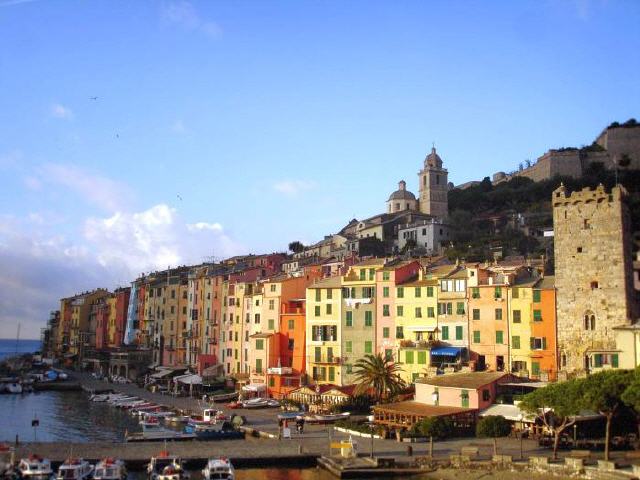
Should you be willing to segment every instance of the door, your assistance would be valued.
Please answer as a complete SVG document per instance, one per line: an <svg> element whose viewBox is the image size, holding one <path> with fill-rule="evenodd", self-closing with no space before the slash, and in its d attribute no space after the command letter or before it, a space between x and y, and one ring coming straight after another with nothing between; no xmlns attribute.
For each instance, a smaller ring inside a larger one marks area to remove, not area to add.
<svg viewBox="0 0 640 480"><path fill-rule="evenodd" d="M461 395L461 406L464 408L469 408L469 394L467 390L462 390Z"/></svg>
<svg viewBox="0 0 640 480"><path fill-rule="evenodd" d="M479 355L478 358L477 370L480 371L484 371L486 367L486 360L484 355Z"/></svg>
<svg viewBox="0 0 640 480"><path fill-rule="evenodd" d="M497 356L496 359L496 370L499 371L503 371L504 369L504 356Z"/></svg>

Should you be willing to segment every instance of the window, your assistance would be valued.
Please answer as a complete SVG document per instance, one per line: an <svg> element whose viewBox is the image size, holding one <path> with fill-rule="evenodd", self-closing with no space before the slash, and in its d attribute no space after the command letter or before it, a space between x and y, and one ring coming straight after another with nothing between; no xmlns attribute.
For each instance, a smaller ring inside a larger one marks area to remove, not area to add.
<svg viewBox="0 0 640 480"><path fill-rule="evenodd" d="M256 350L263 350L264 348L264 340L262 339L256 339Z"/></svg>
<svg viewBox="0 0 640 480"><path fill-rule="evenodd" d="M276 290L276 284L271 284L270 286L270 290L271 292L275 292Z"/></svg>
<svg viewBox="0 0 640 480"><path fill-rule="evenodd" d="M441 332L441 336L442 340L448 340L449 338L449 327L447 326L442 326Z"/></svg>
<svg viewBox="0 0 640 480"><path fill-rule="evenodd" d="M414 362L414 352L412 351L406 351L405 354L405 363L408 364L413 364Z"/></svg>
<svg viewBox="0 0 640 480"><path fill-rule="evenodd" d="M591 291L599 288L599 285L597 281L592 281L590 284Z"/></svg>
<svg viewBox="0 0 640 480"><path fill-rule="evenodd" d="M366 269L360 269L359 274L359 278L361 281L365 281L366 279Z"/></svg>
<svg viewBox="0 0 640 480"><path fill-rule="evenodd" d="M472 319L475 320L480 320L480 310L474 308L472 311Z"/></svg>
<svg viewBox="0 0 640 480"><path fill-rule="evenodd" d="M404 298L404 288L402 287L398 287L397 290L397 298Z"/></svg>
<svg viewBox="0 0 640 480"><path fill-rule="evenodd" d="M383 305L383 316L387 317L390 316L390 310L389 305Z"/></svg>
<svg viewBox="0 0 640 480"><path fill-rule="evenodd" d="M294 330L295 326L295 320L293 319L289 319L288 322L288 330Z"/></svg>
<svg viewBox="0 0 640 480"><path fill-rule="evenodd" d="M362 290L362 297L365 298L373 298L375 293L374 288L372 287L363 287Z"/></svg>
<svg viewBox="0 0 640 480"><path fill-rule="evenodd" d="M390 272L386 271L384 271L382 275L382 277L383 281L387 281L390 280Z"/></svg>
<svg viewBox="0 0 640 480"><path fill-rule="evenodd" d="M432 286L428 286L427 289L427 297L433 297L433 288Z"/></svg>
<svg viewBox="0 0 640 480"><path fill-rule="evenodd" d="M456 305L456 314L461 315L465 314L464 302L457 302Z"/></svg>
<svg viewBox="0 0 640 480"><path fill-rule="evenodd" d="M326 304L326 314L328 315L332 314L332 304Z"/></svg>
<svg viewBox="0 0 640 480"><path fill-rule="evenodd" d="M320 315L320 306L315 306L314 311L314 315L317 317L321 316Z"/></svg>
<svg viewBox="0 0 640 480"><path fill-rule="evenodd" d="M415 294L414 292L415 298L420 298L421 296L421 287L415 287Z"/></svg>
<svg viewBox="0 0 640 480"><path fill-rule="evenodd" d="M545 350L547 346L546 343L546 337L539 338L537 337L531 337L530 342L530 346L531 350Z"/></svg>
<svg viewBox="0 0 640 480"><path fill-rule="evenodd" d="M372 311L365 311L365 327L371 327L373 322L372 321Z"/></svg>
<svg viewBox="0 0 640 480"><path fill-rule="evenodd" d="M369 270L369 280L374 280L375 278L375 269L371 268Z"/></svg>
<svg viewBox="0 0 640 480"><path fill-rule="evenodd" d="M347 311L346 314L346 326L349 327L353 326L353 312L351 311Z"/></svg>
<svg viewBox="0 0 640 480"><path fill-rule="evenodd" d="M482 397L483 401L490 401L491 397L490 390L488 389L483 389L482 392Z"/></svg>
<svg viewBox="0 0 640 480"><path fill-rule="evenodd" d="M430 318L434 318L435 316L435 314L434 307L427 307L427 317Z"/></svg>
<svg viewBox="0 0 640 480"><path fill-rule="evenodd" d="M316 362L320 362L321 360L321 348L319 347L315 347L314 356L315 363Z"/></svg>
<svg viewBox="0 0 640 480"><path fill-rule="evenodd" d="M396 309L396 316L401 317L403 316L403 306L397 306Z"/></svg>
<svg viewBox="0 0 640 480"><path fill-rule="evenodd" d="M539 322L543 321L542 320L541 310L533 310L533 317L534 321Z"/></svg>
<svg viewBox="0 0 640 480"><path fill-rule="evenodd" d="M480 290L478 287L474 287L470 290L472 290L472 298L476 299L480 298Z"/></svg>
<svg viewBox="0 0 640 480"><path fill-rule="evenodd" d="M343 287L342 290L342 294L343 298L350 298L350 292L349 288L345 287Z"/></svg>
<svg viewBox="0 0 640 480"><path fill-rule="evenodd" d="M536 303L540 303L541 299L541 291L539 290L533 290L533 302Z"/></svg>
<svg viewBox="0 0 640 480"><path fill-rule="evenodd" d="M346 372L347 374L351 374L352 372L352 364L346 364Z"/></svg>
<svg viewBox="0 0 640 480"><path fill-rule="evenodd" d="M383 296L384 298L388 298L389 296L389 287L383 287Z"/></svg>
<svg viewBox="0 0 640 480"><path fill-rule="evenodd" d="M583 249L582 247L577 247L577 253L582 253Z"/></svg>
<svg viewBox="0 0 640 480"><path fill-rule="evenodd" d="M515 349L519 349L521 348L520 343L520 337L518 336L512 336L512 348Z"/></svg>
<svg viewBox="0 0 640 480"><path fill-rule="evenodd" d="M321 289L316 289L315 292L315 301L317 302L321 301Z"/></svg>
<svg viewBox="0 0 640 480"><path fill-rule="evenodd" d="M496 344L503 344L503 331L498 330L497 332L496 330Z"/></svg>
<svg viewBox="0 0 640 480"><path fill-rule="evenodd" d="M368 354L371 354L372 352L372 341L365 341L364 346L364 352Z"/></svg>
<svg viewBox="0 0 640 480"><path fill-rule="evenodd" d="M517 299L519 298L519 289L517 288L513 288L512 291L512 298Z"/></svg>
<svg viewBox="0 0 640 480"><path fill-rule="evenodd" d="M393 359L393 354L391 349L385 349L385 359L389 361L392 361Z"/></svg>
<svg viewBox="0 0 640 480"><path fill-rule="evenodd" d="M461 326L456 326L455 329L455 339L458 340L462 340L463 338L463 327Z"/></svg>
<svg viewBox="0 0 640 480"><path fill-rule="evenodd" d="M275 379L272 375L270 378L269 376L269 386L271 387L275 387Z"/></svg>
<svg viewBox="0 0 640 480"><path fill-rule="evenodd" d="M332 291L331 289L327 289L326 292L326 298L328 299L332 299Z"/></svg>
<svg viewBox="0 0 640 480"><path fill-rule="evenodd" d="M256 365L255 367L256 373L262 373L262 359L256 359Z"/></svg>
<svg viewBox="0 0 640 480"><path fill-rule="evenodd" d="M415 310L415 317L418 318L422 318L422 312L421 307L416 307Z"/></svg>
<svg viewBox="0 0 640 480"><path fill-rule="evenodd" d="M496 309L495 310L495 320L502 320L502 309L500 308Z"/></svg>
<svg viewBox="0 0 640 480"><path fill-rule="evenodd" d="M498 299L502 298L502 291L501 287L495 287L494 292L494 298Z"/></svg>
<svg viewBox="0 0 640 480"><path fill-rule="evenodd" d="M396 326L396 338L401 339L405 338L404 337L403 330L403 326Z"/></svg>
<svg viewBox="0 0 640 480"><path fill-rule="evenodd" d="M473 342L476 343L480 343L480 331L475 330L477 331L473 331Z"/></svg>
<svg viewBox="0 0 640 480"><path fill-rule="evenodd" d="M521 323L521 311L519 310L513 310L512 315L513 313L513 323Z"/></svg>
<svg viewBox="0 0 640 480"><path fill-rule="evenodd" d="M585 330L595 330L596 323L595 316L589 312L584 315L584 326Z"/></svg>
<svg viewBox="0 0 640 480"><path fill-rule="evenodd" d="M531 372L533 376L539 376L540 372L540 363L538 362L533 362L532 360L532 372Z"/></svg>
<svg viewBox="0 0 640 480"><path fill-rule="evenodd" d="M425 351L418 351L417 354L417 363L422 365L426 364L426 358L427 356Z"/></svg>
<svg viewBox="0 0 640 480"><path fill-rule="evenodd" d="M389 338L390 336L390 331L389 327L383 327L383 338Z"/></svg>
<svg viewBox="0 0 640 480"><path fill-rule="evenodd" d="M345 345L345 349L346 353L352 353L352 341L346 341Z"/></svg>
<svg viewBox="0 0 640 480"><path fill-rule="evenodd" d="M329 367L328 371L329 373L328 378L330 382L334 381L335 379L335 367Z"/></svg>
<svg viewBox="0 0 640 480"><path fill-rule="evenodd" d="M288 342L288 350L294 350L294 344L295 346L294 339L289 339Z"/></svg>
<svg viewBox="0 0 640 480"><path fill-rule="evenodd" d="M268 329L270 330L274 330L274 321L273 319L269 319L268 322Z"/></svg>

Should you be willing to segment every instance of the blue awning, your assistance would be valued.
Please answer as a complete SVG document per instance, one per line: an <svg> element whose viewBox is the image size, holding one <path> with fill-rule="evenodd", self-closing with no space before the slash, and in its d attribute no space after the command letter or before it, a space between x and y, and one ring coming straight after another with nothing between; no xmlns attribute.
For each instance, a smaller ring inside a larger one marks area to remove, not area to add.
<svg viewBox="0 0 640 480"><path fill-rule="evenodd" d="M454 347L449 346L445 347L441 347L431 348L431 356L450 356L455 357L461 354L465 347Z"/></svg>

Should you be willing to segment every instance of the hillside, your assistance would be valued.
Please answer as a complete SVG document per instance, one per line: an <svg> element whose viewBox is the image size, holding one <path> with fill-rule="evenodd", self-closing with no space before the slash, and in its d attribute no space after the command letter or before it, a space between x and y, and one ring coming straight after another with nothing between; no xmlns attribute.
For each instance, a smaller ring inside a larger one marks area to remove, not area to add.
<svg viewBox="0 0 640 480"><path fill-rule="evenodd" d="M509 181L494 186L487 176L480 184L463 190L455 188L448 193L450 220L454 239L450 248L446 252L449 258L463 258L469 261L482 261L492 259L494 251L500 251L504 255L552 255L551 240L532 233L552 225L551 194L563 182L569 191L579 190L587 186L592 188L601 183L608 189L616 184L616 171L605 170L601 164L593 164L580 179L557 177L546 181L536 182L524 177L517 177ZM617 173L617 181L629 191L632 222L632 231L640 233L640 170L631 170L620 168ZM521 224L523 216L526 228Z"/></svg>

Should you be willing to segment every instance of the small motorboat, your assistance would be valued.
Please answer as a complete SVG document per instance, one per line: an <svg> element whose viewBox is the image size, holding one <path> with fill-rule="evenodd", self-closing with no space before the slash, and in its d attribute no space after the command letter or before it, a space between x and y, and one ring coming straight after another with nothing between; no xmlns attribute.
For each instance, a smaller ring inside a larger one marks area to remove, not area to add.
<svg viewBox="0 0 640 480"><path fill-rule="evenodd" d="M230 393L222 394L218 394L210 396L209 398L212 402L219 403L231 401L237 399L239 395L239 392L232 392Z"/></svg>
<svg viewBox="0 0 640 480"><path fill-rule="evenodd" d="M32 453L29 457L21 459L17 468L19 475L23 478L50 478L53 474L50 461Z"/></svg>
<svg viewBox="0 0 640 480"><path fill-rule="evenodd" d="M121 460L109 457L101 460L96 464L93 476L93 480L125 480L127 477L127 471L124 462Z"/></svg>
<svg viewBox="0 0 640 480"><path fill-rule="evenodd" d="M202 473L204 480L235 480L235 471L233 466L227 457L220 457L218 458L213 458L209 459L206 466L202 471Z"/></svg>
<svg viewBox="0 0 640 480"><path fill-rule="evenodd" d="M167 410L160 410L158 411L147 412L145 416L149 416L157 418L167 419L171 417L175 416L175 412Z"/></svg>
<svg viewBox="0 0 640 480"><path fill-rule="evenodd" d="M284 412L277 415L278 420L294 420L298 417L300 416L304 416L306 412L300 411L290 411L288 412Z"/></svg>
<svg viewBox="0 0 640 480"><path fill-rule="evenodd" d="M148 428L159 427L160 423L159 418L148 415L144 415L140 421L139 422L143 429Z"/></svg>
<svg viewBox="0 0 640 480"><path fill-rule="evenodd" d="M180 458L170 455L165 449L156 456L151 458L149 463L147 466L147 472L149 480L181 480L186 479L189 477L188 473L184 471Z"/></svg>
<svg viewBox="0 0 640 480"><path fill-rule="evenodd" d="M188 423L190 417L185 415L173 415L165 418L165 422L172 424L175 424Z"/></svg>
<svg viewBox="0 0 640 480"><path fill-rule="evenodd" d="M90 477L93 471L93 466L87 461L81 458L69 458L62 463L62 464L59 468L56 480L84 480Z"/></svg>
<svg viewBox="0 0 640 480"><path fill-rule="evenodd" d="M12 382L10 382L5 384L5 389L4 387L5 392L12 394L19 394L23 393L23 388L22 384L16 381Z"/></svg>
<svg viewBox="0 0 640 480"><path fill-rule="evenodd" d="M341 420L345 420L349 418L351 412L343 412L345 413L331 414L319 414L305 415L304 418L305 421L311 423L332 423Z"/></svg>
<svg viewBox="0 0 640 480"><path fill-rule="evenodd" d="M253 398L255 399L247 400L242 402L242 407L248 409L265 408L269 406L269 400L265 398Z"/></svg>

